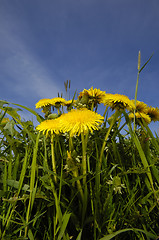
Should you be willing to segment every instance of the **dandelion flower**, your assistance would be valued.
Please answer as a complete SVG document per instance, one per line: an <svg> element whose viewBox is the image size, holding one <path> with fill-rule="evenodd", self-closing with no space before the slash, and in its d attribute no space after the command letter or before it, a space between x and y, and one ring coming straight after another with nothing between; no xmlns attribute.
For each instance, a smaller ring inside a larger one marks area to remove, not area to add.
<svg viewBox="0 0 159 240"><path fill-rule="evenodd" d="M43 134L49 135L48 134L50 131L52 135L54 132L55 134L59 134L60 130L59 132L59 118L55 118L57 119L46 120L40 123L41 124L37 126L36 129L41 132L42 130Z"/></svg>
<svg viewBox="0 0 159 240"><path fill-rule="evenodd" d="M112 110L116 109L120 110L121 109L126 109L131 110L135 109L135 105L134 104L127 96L118 94L106 94L103 101L104 105L106 105L112 108Z"/></svg>
<svg viewBox="0 0 159 240"><path fill-rule="evenodd" d="M45 98L40 100L35 104L36 108L41 108L51 105L51 99L47 98Z"/></svg>
<svg viewBox="0 0 159 240"><path fill-rule="evenodd" d="M68 107L67 108L67 111L71 110L75 104L77 100L72 99L74 100L69 100L65 101L64 106Z"/></svg>
<svg viewBox="0 0 159 240"><path fill-rule="evenodd" d="M54 97L56 98L52 98L51 101L51 105L52 105L58 108L59 107L62 105L64 105L66 101L64 98L58 97Z"/></svg>
<svg viewBox="0 0 159 240"><path fill-rule="evenodd" d="M159 110L156 106L156 108L152 107L148 107L147 109L147 113L150 117L152 121L159 121Z"/></svg>
<svg viewBox="0 0 159 240"><path fill-rule="evenodd" d="M146 114L147 112L148 105L143 102L137 100L136 103L136 110L137 112L141 112ZM135 100L131 100L134 104L135 104Z"/></svg>
<svg viewBox="0 0 159 240"><path fill-rule="evenodd" d="M137 118L137 123L141 123L139 122L142 118L148 125L151 121L151 117L150 119L149 115L148 115L143 112L138 113L140 112L136 112L135 115L136 120ZM135 114L131 113L129 115L130 120L133 120L134 119L134 115Z"/></svg>
<svg viewBox="0 0 159 240"><path fill-rule="evenodd" d="M66 106L70 106L71 104L76 102L76 100L69 100L65 101L64 105Z"/></svg>
<svg viewBox="0 0 159 240"><path fill-rule="evenodd" d="M106 93L105 91L101 91L100 89L94 88L94 90L92 86L91 88L87 90L88 89L84 89L81 93L80 91L79 96L80 100L83 96L88 96L89 99L93 101L97 104L97 103L101 103L102 102L104 98Z"/></svg>
<svg viewBox="0 0 159 240"><path fill-rule="evenodd" d="M97 130L98 129L100 124L102 123L104 119L101 115L94 112L85 108L81 108L83 109L78 109L76 110L74 109L67 113L60 116L59 120L60 122L60 130L64 132L70 132L70 136L77 135L75 134L79 135L82 133L86 134L89 132L87 131L93 132L93 130Z"/></svg>

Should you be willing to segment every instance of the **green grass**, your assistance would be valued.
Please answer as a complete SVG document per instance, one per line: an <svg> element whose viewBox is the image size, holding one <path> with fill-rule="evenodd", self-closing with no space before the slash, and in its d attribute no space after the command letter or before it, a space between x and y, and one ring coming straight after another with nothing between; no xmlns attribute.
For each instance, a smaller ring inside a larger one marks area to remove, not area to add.
<svg viewBox="0 0 159 240"><path fill-rule="evenodd" d="M113 118L110 123L107 117L108 109L104 112L105 119L104 124L97 130L92 133L82 134L80 136L70 137L68 133L51 136L52 135L45 136L37 131L31 121L26 121L22 120L18 109L10 103L4 101L0 101L0 197L1 201L0 208L0 239L28 239L32 240L39 239L70 240L106 240L113 239L117 240L138 239L156 239L159 234L159 140L158 136L153 134L148 126L143 120L138 127L135 122L130 122L127 111L116 111ZM39 123L45 119L31 109L22 106L18 104L13 105L24 109L36 116ZM139 74L146 64L138 70L138 79ZM4 119L9 116L10 120L4 123ZM138 86L136 86L135 98L137 99L137 90ZM125 126L128 130L123 134ZM120 122L121 117L123 126ZM71 151L70 155L67 154Z"/></svg>

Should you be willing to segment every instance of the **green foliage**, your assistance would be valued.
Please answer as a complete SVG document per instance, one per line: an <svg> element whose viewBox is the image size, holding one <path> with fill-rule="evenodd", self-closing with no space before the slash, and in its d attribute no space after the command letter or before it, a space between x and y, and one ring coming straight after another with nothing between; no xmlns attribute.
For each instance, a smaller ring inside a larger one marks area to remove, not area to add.
<svg viewBox="0 0 159 240"><path fill-rule="evenodd" d="M28 239L32 240L36 239L77 240L106 240L113 239L118 240L135 239L156 239L159 234L159 223L158 219L159 211L159 138L153 134L145 122L141 120L141 125L132 128L133 123L129 119L128 114L124 110L120 111L117 110L110 122L107 118L107 107L104 114L105 120L98 130L84 135L70 137L68 133L62 133L58 135L48 135L47 137L38 132L31 121L23 121L19 113L21 109L13 107L7 101L0 101L0 181L0 239ZM18 104L13 104L19 107L23 108L35 115L40 123L44 119L34 111ZM128 130L124 136L123 132L126 125Z"/></svg>
<svg viewBox="0 0 159 240"><path fill-rule="evenodd" d="M55 136L53 140L54 148L54 155L56 162L56 174L52 169L52 153L50 141L51 137L46 138L36 131L31 121L22 121L17 109L12 108L8 106L2 108L1 118L8 114L13 118L6 123L0 125L1 135L0 169L1 173L0 188L1 203L0 208L0 229L1 239L71 239L104 239L126 239L155 239L159 233L158 218L159 211L158 200L158 186L159 182L158 165L159 141L158 136L154 137L147 125L143 125L134 132L132 129L131 124L126 113L124 114L129 130L127 136L122 135L118 123L112 121L108 129L105 124L98 130L82 139L80 136L73 137L70 144L69 135L63 134ZM82 150L86 157L86 171L82 174L81 169L82 163ZM69 159L66 152L70 149L71 144L73 150ZM86 142L82 147L82 141ZM86 150L84 146L88 146Z"/></svg>

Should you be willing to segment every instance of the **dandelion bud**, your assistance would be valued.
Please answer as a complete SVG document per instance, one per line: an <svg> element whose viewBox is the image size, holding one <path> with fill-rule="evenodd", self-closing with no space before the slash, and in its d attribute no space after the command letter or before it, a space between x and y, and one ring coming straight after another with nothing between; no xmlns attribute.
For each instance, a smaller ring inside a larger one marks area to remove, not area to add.
<svg viewBox="0 0 159 240"><path fill-rule="evenodd" d="M82 104L87 104L89 99L88 95L83 95L80 101Z"/></svg>
<svg viewBox="0 0 159 240"><path fill-rule="evenodd" d="M54 113L50 114L49 113L48 119L54 119L58 117L58 114Z"/></svg>
<svg viewBox="0 0 159 240"><path fill-rule="evenodd" d="M141 54L139 50L138 59L138 72L140 70L141 58Z"/></svg>

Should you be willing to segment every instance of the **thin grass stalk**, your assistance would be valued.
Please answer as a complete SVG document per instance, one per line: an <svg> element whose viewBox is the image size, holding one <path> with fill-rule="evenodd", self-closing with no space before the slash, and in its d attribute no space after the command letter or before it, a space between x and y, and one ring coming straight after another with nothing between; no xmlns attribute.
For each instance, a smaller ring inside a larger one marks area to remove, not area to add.
<svg viewBox="0 0 159 240"><path fill-rule="evenodd" d="M51 177L48 163L47 162L45 163L48 170L48 174L51 187L53 195L55 199L55 205L56 211L55 209L55 214L53 214L53 223L54 221L53 227L53 231L54 235L53 239L57 239L55 237L57 233L57 227L56 229L57 223L57 222L59 223L59 227L62 226L62 213L60 205L60 192L59 195L58 195L53 181ZM63 237L63 239L66 240L70 239L68 238L68 234L67 233L65 234L64 232ZM45 141L47 139L44 139L44 143ZM47 156L45 156L46 158L47 161ZM45 143L45 147L46 148L46 145ZM45 149L45 151L47 150Z"/></svg>
<svg viewBox="0 0 159 240"><path fill-rule="evenodd" d="M4 225L5 227L3 232L2 235L1 239L4 239L5 234L8 227L10 223L11 219L16 207L16 202L12 203L14 204L10 204L7 212L6 216L4 216L4 221L5 219L4 223L6 223Z"/></svg>
<svg viewBox="0 0 159 240"><path fill-rule="evenodd" d="M93 198L93 194L92 181L91 183L92 178L91 180L90 178L89 183L90 196L91 204L92 214L94 218L94 240L96 240L96 231L95 216L95 208ZM90 165L89 157L87 157L87 163L88 173L91 172Z"/></svg>
<svg viewBox="0 0 159 240"><path fill-rule="evenodd" d="M106 106L103 116L105 119L105 116L109 107L110 106Z"/></svg>
<svg viewBox="0 0 159 240"><path fill-rule="evenodd" d="M31 113L36 116L37 120L39 123L43 121L42 120L43 118L35 111L34 110L22 105L9 102L6 103L12 104L16 106L18 106L30 112Z"/></svg>
<svg viewBox="0 0 159 240"><path fill-rule="evenodd" d="M12 154L12 150L10 147L10 156L9 154L10 158L8 164L8 179L12 179L12 162L13 158Z"/></svg>
<svg viewBox="0 0 159 240"><path fill-rule="evenodd" d="M36 164L37 154L39 141L40 133L37 134L36 142L34 147L33 156L31 168L30 186L30 193L29 202L26 215L26 222L25 233L25 237L27 236L28 226L30 215L32 208L34 200L34 198L35 192L34 194L35 180Z"/></svg>
<svg viewBox="0 0 159 240"><path fill-rule="evenodd" d="M43 135L43 139L44 149L44 157L43 166L45 170L45 168L49 169L47 161L48 161L47 158L47 150L46 141L46 137L47 136Z"/></svg>
<svg viewBox="0 0 159 240"><path fill-rule="evenodd" d="M94 217L94 209L93 196L93 192L91 180L89 182L90 195L91 203L92 214ZM90 173L91 172L90 165L89 157L87 157L87 163L88 173Z"/></svg>
<svg viewBox="0 0 159 240"><path fill-rule="evenodd" d="M76 185L77 183L77 188L80 194L82 202L84 201L84 195L81 183L79 179L78 180L79 174L78 170L76 167L72 172L74 177L77 178Z"/></svg>
<svg viewBox="0 0 159 240"><path fill-rule="evenodd" d="M8 161L5 161L4 168L3 180L2 178L3 182L3 191L6 192L7 190L7 180L8 176L7 171L7 165Z"/></svg>
<svg viewBox="0 0 159 240"><path fill-rule="evenodd" d="M33 138L35 138L34 134L29 131L25 125L26 124L22 122L17 116L17 113L16 115L12 112L8 110L7 109L7 114L11 116L16 122L22 126L26 133L28 133L28 134L33 142L35 143L35 139ZM4 108L3 110L0 106L0 110L1 108L4 112ZM18 116L20 117L19 114Z"/></svg>
<svg viewBox="0 0 159 240"><path fill-rule="evenodd" d="M86 183L87 168L86 158L86 154L87 144L85 136L84 138L84 134L82 131L81 135L82 145L82 166L83 180L83 185L87 184Z"/></svg>
<svg viewBox="0 0 159 240"><path fill-rule="evenodd" d="M147 168L147 176L151 185L153 191L155 192L153 184L153 180L150 168L146 158L143 150L139 140L136 134L134 134L136 133L132 131L130 122L127 116L126 115L125 113L126 119L127 117L127 119L129 131L137 148L141 159L143 165L146 170ZM149 189L150 191L152 190L150 189Z"/></svg>
<svg viewBox="0 0 159 240"><path fill-rule="evenodd" d="M17 194L18 196L22 188L23 184L23 182L25 175L27 167L28 153L27 147L25 153L23 164L23 165L20 176L18 190L18 192Z"/></svg>
<svg viewBox="0 0 159 240"><path fill-rule="evenodd" d="M77 178L76 184L77 184L77 188L80 194L82 202L84 197L84 196L80 180L78 179ZM73 152L74 149L73 144L72 138L73 137L69 136L69 153ZM80 177L79 176L78 167L77 169L76 165L72 171L74 177L76 178Z"/></svg>
<svg viewBox="0 0 159 240"><path fill-rule="evenodd" d="M60 221L59 222L59 227L61 228L63 221L62 223L63 216L62 218L62 213L61 211L59 198L58 198L54 183L51 181L50 181L52 189L53 194L55 199L56 212L57 216L56 214L56 220ZM65 234L64 232L63 237L64 240L68 240L68 235L67 233ZM53 239L55 239L55 234L54 237ZM54 232L56 232L55 230L54 228ZM55 225L54 226L55 228Z"/></svg>
<svg viewBox="0 0 159 240"><path fill-rule="evenodd" d="M15 160L15 162L12 175L13 179L16 180L17 176L18 169L19 165L19 154L18 154Z"/></svg>
<svg viewBox="0 0 159 240"><path fill-rule="evenodd" d="M99 174L100 176L99 169L99 151L98 147L97 142L95 142L96 154L96 169L95 173L96 171L95 178L95 194L94 209L94 240L96 240L98 225L97 221L98 209L99 198L100 192L100 178Z"/></svg>
<svg viewBox="0 0 159 240"><path fill-rule="evenodd" d="M117 109L113 117L113 119L112 119L109 127L104 139L103 144L102 146L100 155L99 160L99 171L100 171L102 163L102 159L105 147L110 133L115 122L117 118L120 114L120 113Z"/></svg>
<svg viewBox="0 0 159 240"><path fill-rule="evenodd" d="M138 68L137 79L135 93L135 102L134 117L134 133L136 129L135 120L136 107L137 97L138 89L139 77L140 71L141 57L140 51L139 50L138 59Z"/></svg>
<svg viewBox="0 0 159 240"><path fill-rule="evenodd" d="M54 136L52 132L51 134L51 151L52 163L52 167L54 174L54 180L56 184L57 182L57 177L56 174L57 176L56 167L55 155L54 144Z"/></svg>
<svg viewBox="0 0 159 240"><path fill-rule="evenodd" d="M61 156L61 172L60 177L59 190L59 203L60 201L62 188L62 184L63 174L63 160L62 151L59 139L58 138L58 143Z"/></svg>
<svg viewBox="0 0 159 240"><path fill-rule="evenodd" d="M6 192L7 190L7 163L5 160L4 168L4 172L2 180L3 182L3 192ZM7 203L5 202L3 203L2 218L2 226L5 226L6 221L5 218L5 210L7 207L6 208Z"/></svg>
<svg viewBox="0 0 159 240"><path fill-rule="evenodd" d="M141 124L142 129L147 133L149 134L150 138L150 140L158 153L159 155L159 145L157 141L152 132L146 123L143 121L143 124ZM146 132L145 130L146 128Z"/></svg>
<svg viewBox="0 0 159 240"><path fill-rule="evenodd" d="M60 224L61 223L62 215L61 210L59 204L59 200L57 196L57 195L53 181L51 177L49 166L47 160L47 156L46 141L46 137L44 136L44 143L45 159L45 166L48 170L48 175L52 191L53 195L55 199L55 204L56 210L54 214L53 212L53 231L55 237L56 234L56 232L57 218Z"/></svg>
<svg viewBox="0 0 159 240"><path fill-rule="evenodd" d="M82 218L82 225L84 224L84 220L86 212L87 206L88 191L87 184L87 180L86 182L87 176L87 165L86 152L87 146L88 132L85 137L83 132L81 133L82 147L82 165L83 181L84 194L83 203Z"/></svg>

